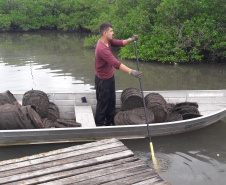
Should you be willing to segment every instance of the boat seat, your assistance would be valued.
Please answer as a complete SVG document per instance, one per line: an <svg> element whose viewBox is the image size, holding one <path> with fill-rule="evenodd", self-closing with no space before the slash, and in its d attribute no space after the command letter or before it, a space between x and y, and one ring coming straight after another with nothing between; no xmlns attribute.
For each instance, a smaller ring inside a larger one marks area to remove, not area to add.
<svg viewBox="0 0 226 185"><path fill-rule="evenodd" d="M83 96L82 101L83 102L76 102L74 107L75 113L76 122L81 123L81 127L96 127L96 126L93 113L92 108L90 104L86 102L86 98L85 100Z"/></svg>

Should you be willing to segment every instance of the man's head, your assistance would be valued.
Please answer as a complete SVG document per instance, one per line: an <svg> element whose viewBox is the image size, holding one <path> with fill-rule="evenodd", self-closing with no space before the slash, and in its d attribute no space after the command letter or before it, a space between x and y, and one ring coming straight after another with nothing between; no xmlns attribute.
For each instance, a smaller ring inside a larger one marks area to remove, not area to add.
<svg viewBox="0 0 226 185"><path fill-rule="evenodd" d="M103 23L102 25L101 23L100 29L100 33L102 38L108 42L109 40L113 39L114 31L113 33L112 25L109 23Z"/></svg>
<svg viewBox="0 0 226 185"><path fill-rule="evenodd" d="M102 23L100 26L100 33L102 37L105 31L106 32L110 30L108 29L112 28L112 25L110 23Z"/></svg>

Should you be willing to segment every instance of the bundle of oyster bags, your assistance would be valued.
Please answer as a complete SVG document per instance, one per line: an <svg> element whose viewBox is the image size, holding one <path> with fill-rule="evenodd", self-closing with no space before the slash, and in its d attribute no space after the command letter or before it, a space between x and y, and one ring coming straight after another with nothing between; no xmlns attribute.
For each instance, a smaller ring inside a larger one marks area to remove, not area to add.
<svg viewBox="0 0 226 185"><path fill-rule="evenodd" d="M20 105L12 93L9 90L3 93L0 93L0 130L11 129L26 129L49 128L56 128L75 127L79 127L82 125L74 120L68 120L60 119L59 109L54 103L49 101L48 95L42 91L36 90L27 91L23 96L22 105Z"/></svg>
<svg viewBox="0 0 226 185"><path fill-rule="evenodd" d="M147 119L149 124L154 123L159 123L177 121L195 118L201 116L198 109L198 104L195 102L180 102L176 104L168 103L166 101L162 95L158 93L153 92L146 95L144 99L147 109ZM146 124L146 118L144 110L143 101L142 96L140 90L132 87L131 87L124 90L121 95L121 99L122 105L120 109L118 109L116 114L114 118L115 125L129 125Z"/></svg>

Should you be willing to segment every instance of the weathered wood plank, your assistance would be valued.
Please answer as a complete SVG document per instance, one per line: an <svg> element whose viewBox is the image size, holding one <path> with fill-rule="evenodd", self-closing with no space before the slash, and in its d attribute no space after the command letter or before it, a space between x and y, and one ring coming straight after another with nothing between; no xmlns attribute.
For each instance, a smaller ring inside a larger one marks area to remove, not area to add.
<svg viewBox="0 0 226 185"><path fill-rule="evenodd" d="M97 153L82 154L84 155L69 157L71 158L66 158L58 160L51 161L39 164L18 168L11 170L5 171L5 172L0 174L0 177L4 177L13 176L17 174L20 174L34 171L41 170L52 167L59 166L63 164L67 164L74 163L91 159L96 157L100 157L104 155L112 154L124 151L128 150L127 149L124 145L120 147L108 149Z"/></svg>
<svg viewBox="0 0 226 185"><path fill-rule="evenodd" d="M61 171L56 173L52 173L47 175L44 175L40 177L32 178L20 181L15 182L12 184L16 185L23 184L23 185L27 185L46 182L55 180L80 174L86 173L87 171L91 172L99 169L108 168L108 167L120 165L126 163L130 163L138 161L138 158L134 157L128 157L128 158L111 161L107 163L99 164L93 166L89 166L85 168L81 168L75 169L68 171Z"/></svg>
<svg viewBox="0 0 226 185"><path fill-rule="evenodd" d="M116 139L114 138L110 139L102 140L99 141L88 143L82 145L78 145L61 149L55 150L48 152L37 154L30 156L23 157L21 158L13 159L2 161L0 162L0 166L3 165L7 165L12 163L23 162L23 161L35 159L40 158L51 156L53 155L66 153L72 151L80 150L85 149L91 147L99 146L107 144L117 142L115 143L120 142Z"/></svg>
<svg viewBox="0 0 226 185"><path fill-rule="evenodd" d="M164 181L160 182L154 183L154 185L172 185L170 183L166 181ZM147 184L147 183L146 182L146 184Z"/></svg>
<svg viewBox="0 0 226 185"><path fill-rule="evenodd" d="M13 176L0 178L0 182L3 183L7 183L30 178L39 176L53 173L61 171L74 169L76 168L99 164L104 162L108 162L114 160L120 159L133 156L133 154L131 151L127 150L125 151L124 151L107 155L94 158L83 161L79 161L74 163L62 164L60 165L39 170L25 173L16 175Z"/></svg>
<svg viewBox="0 0 226 185"><path fill-rule="evenodd" d="M135 183L142 182L151 178L154 178L158 176L158 175L153 169L152 171L142 172L144 173L134 174L131 178L131 176L119 179L109 182L103 183L103 185L113 185L117 184L124 185L134 184Z"/></svg>
<svg viewBox="0 0 226 185"><path fill-rule="evenodd" d="M41 163L50 162L48 161L53 161L61 159L65 159L70 157L77 156L93 152L98 155L98 152L108 149L120 146L124 146L123 145L122 143L110 143L106 145L96 146L98 147L93 147L81 150L73 151L65 153L64 155L58 154L52 156L44 157L43 158L26 161L22 161L24 162L10 164L6 166L1 166L0 168L0 172L2 171L11 170L16 168L27 167L25 166L36 165Z"/></svg>
<svg viewBox="0 0 226 185"><path fill-rule="evenodd" d="M125 177L130 178L130 181L136 181L136 179L132 179L135 177L141 175L145 173L149 173L147 172L150 170L145 167L134 167L133 169L129 169L124 171L121 171L111 174L97 177L97 178L88 179L84 181L80 182L76 182L76 184L81 185L86 185L86 183L92 184L93 185L102 184L110 182L114 182L112 183L115 184L117 183L114 183L115 180L120 180L124 178ZM118 184L122 185L125 183L121 183L121 182ZM126 183L125 184L129 184L130 183Z"/></svg>
<svg viewBox="0 0 226 185"><path fill-rule="evenodd" d="M170 185L170 183L166 181L164 181L156 177L152 178L154 179L150 179L150 178L141 182L135 183L132 185L148 185L146 184L155 185Z"/></svg>
<svg viewBox="0 0 226 185"><path fill-rule="evenodd" d="M74 157L79 158L80 155L80 161L81 159L82 158L91 156L94 157L100 155L102 152L105 153L104 151L109 149L122 146L123 148L123 144L121 143L110 143L106 145L102 145L95 147L87 148L82 150L78 150L65 153L63 154L65 155L59 154L57 154L55 155L32 160L24 161L17 163L13 164L5 165L0 168L0 171L5 171L20 168L28 166L35 165L43 163L47 163L62 160L66 160L71 158L69 157Z"/></svg>
<svg viewBox="0 0 226 185"><path fill-rule="evenodd" d="M112 181L126 176L132 176L135 174L143 173L145 171L149 170L145 164L139 164L134 166L133 164L128 164L127 163L126 168L121 167L117 168L113 167L108 168L94 171L92 172L88 172L84 174L77 175L69 177L70 178L59 179L58 181L54 181L46 183L46 185L54 185L57 183L64 185L65 184L76 184L80 185L93 184L91 185L100 184L106 182Z"/></svg>

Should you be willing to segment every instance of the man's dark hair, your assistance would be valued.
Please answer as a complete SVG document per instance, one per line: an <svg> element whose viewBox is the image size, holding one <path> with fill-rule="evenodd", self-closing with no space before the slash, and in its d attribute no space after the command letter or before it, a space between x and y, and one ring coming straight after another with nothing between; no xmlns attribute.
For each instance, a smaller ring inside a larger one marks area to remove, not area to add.
<svg viewBox="0 0 226 185"><path fill-rule="evenodd" d="M104 31L108 31L109 28L112 28L112 25L109 23L102 23L100 26L100 34L103 35Z"/></svg>

